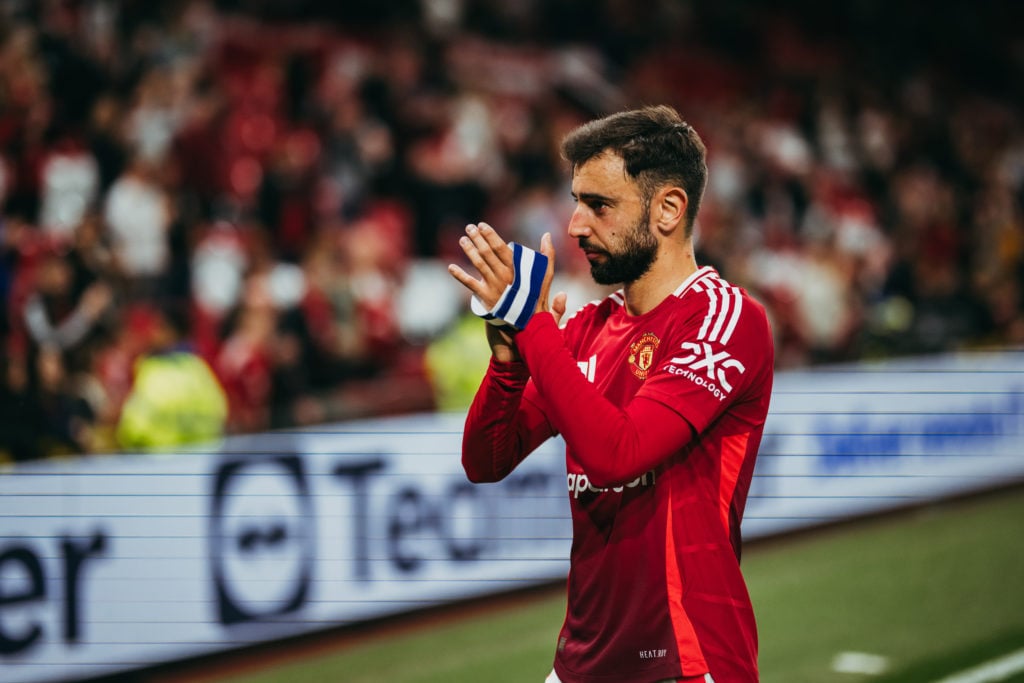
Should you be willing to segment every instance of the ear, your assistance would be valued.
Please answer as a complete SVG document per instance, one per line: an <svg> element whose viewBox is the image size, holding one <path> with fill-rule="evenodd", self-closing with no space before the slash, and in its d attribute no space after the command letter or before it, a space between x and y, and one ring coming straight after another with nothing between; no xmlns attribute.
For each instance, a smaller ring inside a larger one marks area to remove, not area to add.
<svg viewBox="0 0 1024 683"><path fill-rule="evenodd" d="M652 199L651 212L652 224L663 234L667 235L685 227L686 211L688 204L688 196L683 188L676 186L667 186L658 191Z"/></svg>

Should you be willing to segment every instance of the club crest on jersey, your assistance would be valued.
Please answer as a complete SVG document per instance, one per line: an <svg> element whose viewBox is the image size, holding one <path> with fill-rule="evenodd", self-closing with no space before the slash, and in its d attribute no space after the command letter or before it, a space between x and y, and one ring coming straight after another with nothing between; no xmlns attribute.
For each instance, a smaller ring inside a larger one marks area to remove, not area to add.
<svg viewBox="0 0 1024 683"><path fill-rule="evenodd" d="M630 353L628 360L631 370L636 377L642 380L647 378L649 371L653 364L654 356L660 342L659 338L651 332L646 332L639 337L639 339L630 346Z"/></svg>

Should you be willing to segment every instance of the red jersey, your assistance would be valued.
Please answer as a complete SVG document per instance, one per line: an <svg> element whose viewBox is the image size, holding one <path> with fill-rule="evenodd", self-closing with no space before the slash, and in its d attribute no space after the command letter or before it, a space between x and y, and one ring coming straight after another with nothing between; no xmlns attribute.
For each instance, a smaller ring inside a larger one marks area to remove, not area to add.
<svg viewBox="0 0 1024 683"><path fill-rule="evenodd" d="M492 363L468 414L463 447L463 464L471 481L492 481L505 477L532 449L557 432L566 440L567 483L574 527L566 620L557 643L555 670L563 683L651 681L710 673L718 683L757 681L757 637L753 611L739 567L740 524L768 409L773 375L773 341L764 309L741 289L723 281L712 268L704 266L648 314L628 315L620 292L584 307L559 331L550 315L536 315L515 339L524 363Z"/></svg>

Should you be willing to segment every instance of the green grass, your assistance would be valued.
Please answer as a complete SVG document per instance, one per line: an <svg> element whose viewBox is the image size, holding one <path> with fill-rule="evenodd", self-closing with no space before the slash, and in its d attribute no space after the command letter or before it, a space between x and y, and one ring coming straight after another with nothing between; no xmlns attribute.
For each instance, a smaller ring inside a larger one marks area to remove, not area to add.
<svg viewBox="0 0 1024 683"><path fill-rule="evenodd" d="M1024 494L1015 492L984 500L933 507L890 520L772 544L753 551L744 566L760 625L762 682L801 681L820 683L869 679L830 671L832 658L843 650L885 655L896 672L913 670L932 660L946 660L939 671L924 671L921 679L899 672L887 679L904 683L933 680L1023 646L1024 637ZM986 645L1004 640L993 652L986 652Z"/></svg>
<svg viewBox="0 0 1024 683"><path fill-rule="evenodd" d="M745 552L743 567L759 619L762 683L860 683L927 683L1024 647L1024 492L1017 490L978 499L938 505L889 518L753 545ZM390 632L295 662L283 663L254 674L219 679L241 683L314 682L377 683L541 682L548 671L565 604L560 593L530 598L517 605L398 633ZM891 670L881 677L834 672L830 666L835 655L848 650L888 657ZM1024 683L1022 675L1007 680Z"/></svg>
<svg viewBox="0 0 1024 683"><path fill-rule="evenodd" d="M554 644L565 612L564 598L548 594L541 599L526 600L520 607L498 609L499 613L449 621L411 633L396 634L389 632L353 647L343 646L339 652L280 666L254 674L217 679L249 683L322 683L326 681L350 683L449 683L457 681L487 681L497 683L542 682L550 670Z"/></svg>

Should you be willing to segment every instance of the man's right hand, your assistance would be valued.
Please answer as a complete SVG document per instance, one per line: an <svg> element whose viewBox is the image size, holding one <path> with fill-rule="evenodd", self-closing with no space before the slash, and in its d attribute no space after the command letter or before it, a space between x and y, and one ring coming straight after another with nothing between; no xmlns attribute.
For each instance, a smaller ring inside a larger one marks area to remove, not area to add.
<svg viewBox="0 0 1024 683"><path fill-rule="evenodd" d="M448 269L450 274L480 299L487 309L493 307L507 286L512 283L515 273L511 248L492 227L485 223L467 226L467 235L461 238L460 246L480 275L478 280L457 265L451 264ZM554 273L554 248L550 234L545 233L541 242L541 251L548 259L541 295L537 303L536 311L550 313L558 324L565 311L566 299L564 292L556 295L553 301L548 301L551 283ZM520 361L520 356L513 340L517 330L509 325L496 325L487 323L487 338L494 357L501 362Z"/></svg>
<svg viewBox="0 0 1024 683"><path fill-rule="evenodd" d="M511 249L492 227L485 223L467 226L467 235L460 239L460 245L480 275L478 280L455 264L449 265L449 271L455 279L465 286L489 308L493 306L514 277ZM501 362L519 361L520 357L514 343L515 329L510 326L499 326L487 323L487 338L494 357Z"/></svg>
<svg viewBox="0 0 1024 683"><path fill-rule="evenodd" d="M449 264L448 272L482 302L486 309L490 309L496 304L508 285L513 282L515 275L512 248L486 223L467 225L466 234L458 243L477 272L480 278L475 278L456 264Z"/></svg>

